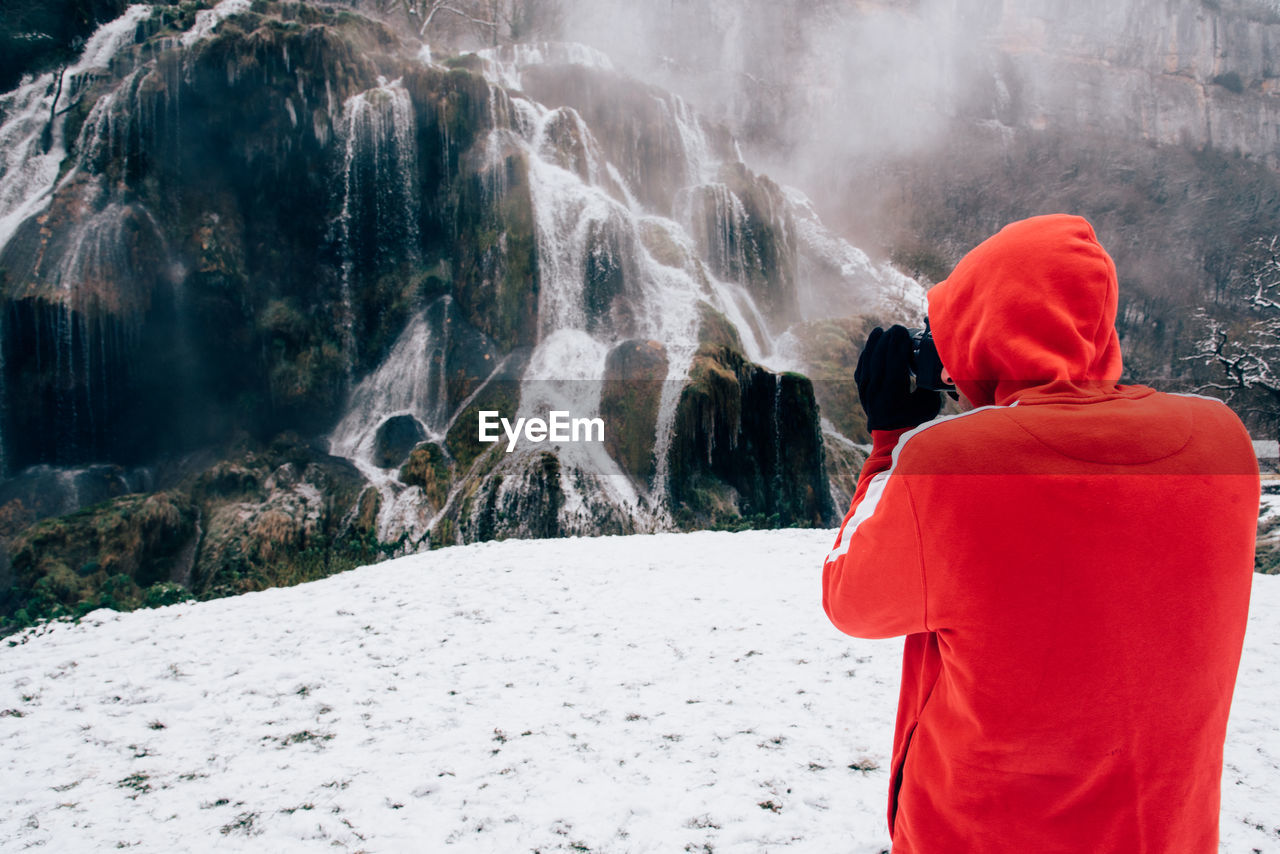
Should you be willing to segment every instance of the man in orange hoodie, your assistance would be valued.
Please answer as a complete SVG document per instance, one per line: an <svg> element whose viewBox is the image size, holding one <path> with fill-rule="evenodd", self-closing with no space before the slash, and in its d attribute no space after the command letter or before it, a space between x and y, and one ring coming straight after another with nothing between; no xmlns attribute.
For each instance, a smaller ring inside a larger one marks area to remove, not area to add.
<svg viewBox="0 0 1280 854"><path fill-rule="evenodd" d="M1248 435L1237 417L1219 401L1120 384L1116 269L1085 219L1047 215L1011 224L970 252L927 299L937 354L973 410L940 419L938 392L912 390L907 368L912 342L900 326L872 336L859 364L858 383L874 441L848 514L823 569L823 604L834 625L850 635L872 638L907 636L892 761L888 819L894 854L1216 854L1223 743L1247 617L1259 496L1258 468Z"/></svg>

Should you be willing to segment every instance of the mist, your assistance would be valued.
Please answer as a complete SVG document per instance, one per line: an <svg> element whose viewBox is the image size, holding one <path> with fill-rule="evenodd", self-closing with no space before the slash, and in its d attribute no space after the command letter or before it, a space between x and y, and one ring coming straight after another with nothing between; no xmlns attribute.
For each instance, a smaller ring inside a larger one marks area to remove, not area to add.
<svg viewBox="0 0 1280 854"><path fill-rule="evenodd" d="M562 37L596 46L626 72L677 92L735 132L748 162L810 195L825 219L871 251L889 251L903 229L898 175L947 174L962 160L995 155L1017 138L1061 136L1105 147L1114 141L1200 150L1211 147L1277 166L1274 127L1280 124L1280 110L1268 96L1276 73L1269 60L1280 47L1280 17L1275 0L1080 2L1020 0L961 3L954 0L882 0L878 2L683 0L646 4L605 0L565 0ZM1067 203L1061 194L1041 201L1050 208Z"/></svg>

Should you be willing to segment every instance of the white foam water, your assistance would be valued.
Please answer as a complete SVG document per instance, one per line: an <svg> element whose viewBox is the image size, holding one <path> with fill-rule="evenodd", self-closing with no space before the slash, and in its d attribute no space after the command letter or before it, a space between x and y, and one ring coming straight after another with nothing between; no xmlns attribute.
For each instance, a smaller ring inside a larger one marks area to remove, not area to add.
<svg viewBox="0 0 1280 854"><path fill-rule="evenodd" d="M61 79L53 73L45 73L0 96L0 196L0 251L22 223L48 206L63 162L67 155L64 137L64 112L81 93L84 77L105 70L120 50L133 41L139 23L151 15L150 5L132 5L118 18L99 27L87 42L78 60L62 72Z"/></svg>

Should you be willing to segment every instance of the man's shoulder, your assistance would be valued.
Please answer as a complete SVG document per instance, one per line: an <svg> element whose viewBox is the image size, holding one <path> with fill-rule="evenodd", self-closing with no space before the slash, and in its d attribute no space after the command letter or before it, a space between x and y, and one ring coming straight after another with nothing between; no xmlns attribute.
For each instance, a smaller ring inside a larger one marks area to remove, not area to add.
<svg viewBox="0 0 1280 854"><path fill-rule="evenodd" d="M1027 444L1030 437L1008 418L1009 406L987 406L954 415L943 416L921 425L903 436L895 452L895 469L902 473L957 473L991 471L994 455L1006 455Z"/></svg>
<svg viewBox="0 0 1280 854"><path fill-rule="evenodd" d="M1254 464L1252 444L1238 417L1224 403L1209 397L1159 392L1131 387L1129 394L1087 403L1055 402L986 407L929 422L904 436L897 453L896 468L900 473L979 473L1052 471L1065 473L1177 469L1184 467L1245 470Z"/></svg>

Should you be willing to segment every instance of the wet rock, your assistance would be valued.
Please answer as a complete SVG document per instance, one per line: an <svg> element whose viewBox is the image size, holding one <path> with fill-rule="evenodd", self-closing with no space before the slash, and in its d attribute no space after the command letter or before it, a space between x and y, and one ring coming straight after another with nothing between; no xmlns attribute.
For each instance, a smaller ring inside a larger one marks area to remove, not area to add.
<svg viewBox="0 0 1280 854"><path fill-rule="evenodd" d="M454 294L462 314L471 325L494 340L504 352L535 343L537 331L538 259L534 216L525 154L513 150L497 166L466 176L459 184L456 273Z"/></svg>
<svg viewBox="0 0 1280 854"><path fill-rule="evenodd" d="M669 217L677 190L704 180L698 172L703 158L735 159L731 139L723 127L707 124L676 96L618 73L569 65L536 65L521 69L525 92L550 108L572 106L594 133L609 162L614 163L643 206Z"/></svg>
<svg viewBox="0 0 1280 854"><path fill-rule="evenodd" d="M717 182L694 187L681 195L682 216L698 245L701 255L718 278L741 283L751 294L777 333L799 317L799 302L796 286L797 264L796 227L793 214L781 189L768 177L754 174L741 162L721 165Z"/></svg>
<svg viewBox="0 0 1280 854"><path fill-rule="evenodd" d="M413 449L399 474L400 481L407 485L420 487L433 512L443 507L447 498L453 480L452 469L441 447L434 443L424 443Z"/></svg>
<svg viewBox="0 0 1280 854"><path fill-rule="evenodd" d="M860 316L816 321L799 325L793 329L793 336L800 345L823 417L840 433L855 443L868 443L872 440L866 427L865 414L859 401L854 375L861 349L869 330L878 323Z"/></svg>
<svg viewBox="0 0 1280 854"><path fill-rule="evenodd" d="M649 340L627 340L615 347L607 357L599 411L606 424L605 449L639 484L649 487L656 468L654 453L659 405L668 370L668 361L664 347L660 342Z"/></svg>
<svg viewBox="0 0 1280 854"><path fill-rule="evenodd" d="M16 594L10 606L25 613L4 615L23 623L29 619L79 613L94 607L138 607L146 589L183 573L181 557L197 534L197 509L185 496L171 492L125 496L64 517L46 520L21 533L11 544L11 566Z"/></svg>
<svg viewBox="0 0 1280 854"><path fill-rule="evenodd" d="M514 420L520 400L521 380L530 355L529 350L521 350L506 356L476 393L470 404L459 412L447 431L444 442L445 449L458 466L460 471L465 472L483 453L496 451L501 454L500 443L484 443L479 440L479 412L484 411L497 411L498 417Z"/></svg>
<svg viewBox="0 0 1280 854"><path fill-rule="evenodd" d="M675 429L669 454L671 499L678 521L687 526L731 524L741 518L756 526L821 525L835 521L824 463L817 403L809 379L793 372L776 374L750 362L732 343L737 337L728 323L707 310L704 314L702 340L677 407Z"/></svg>
<svg viewBox="0 0 1280 854"><path fill-rule="evenodd" d="M387 419L379 426L375 436L374 461L379 467L386 468L396 467L405 461L413 447L426 438L426 431L413 415L398 415Z"/></svg>
<svg viewBox="0 0 1280 854"><path fill-rule="evenodd" d="M376 536L378 516L381 508L381 494L375 487L368 487L360 495L355 519L353 523L353 528L358 535L370 537Z"/></svg>
<svg viewBox="0 0 1280 854"><path fill-rule="evenodd" d="M636 247L632 232L618 210L613 210L608 218L589 223L585 257L583 300L587 315L587 329L594 335L630 335L635 311L631 301L639 295L634 293L639 276L636 263Z"/></svg>
<svg viewBox="0 0 1280 854"><path fill-rule="evenodd" d="M511 537L530 538L556 537L561 535L559 515L564 502L559 459L552 453L541 453L534 456L517 474L505 476L499 475L486 480L478 495L474 513L466 522L468 529L463 535L476 540L503 539Z"/></svg>

